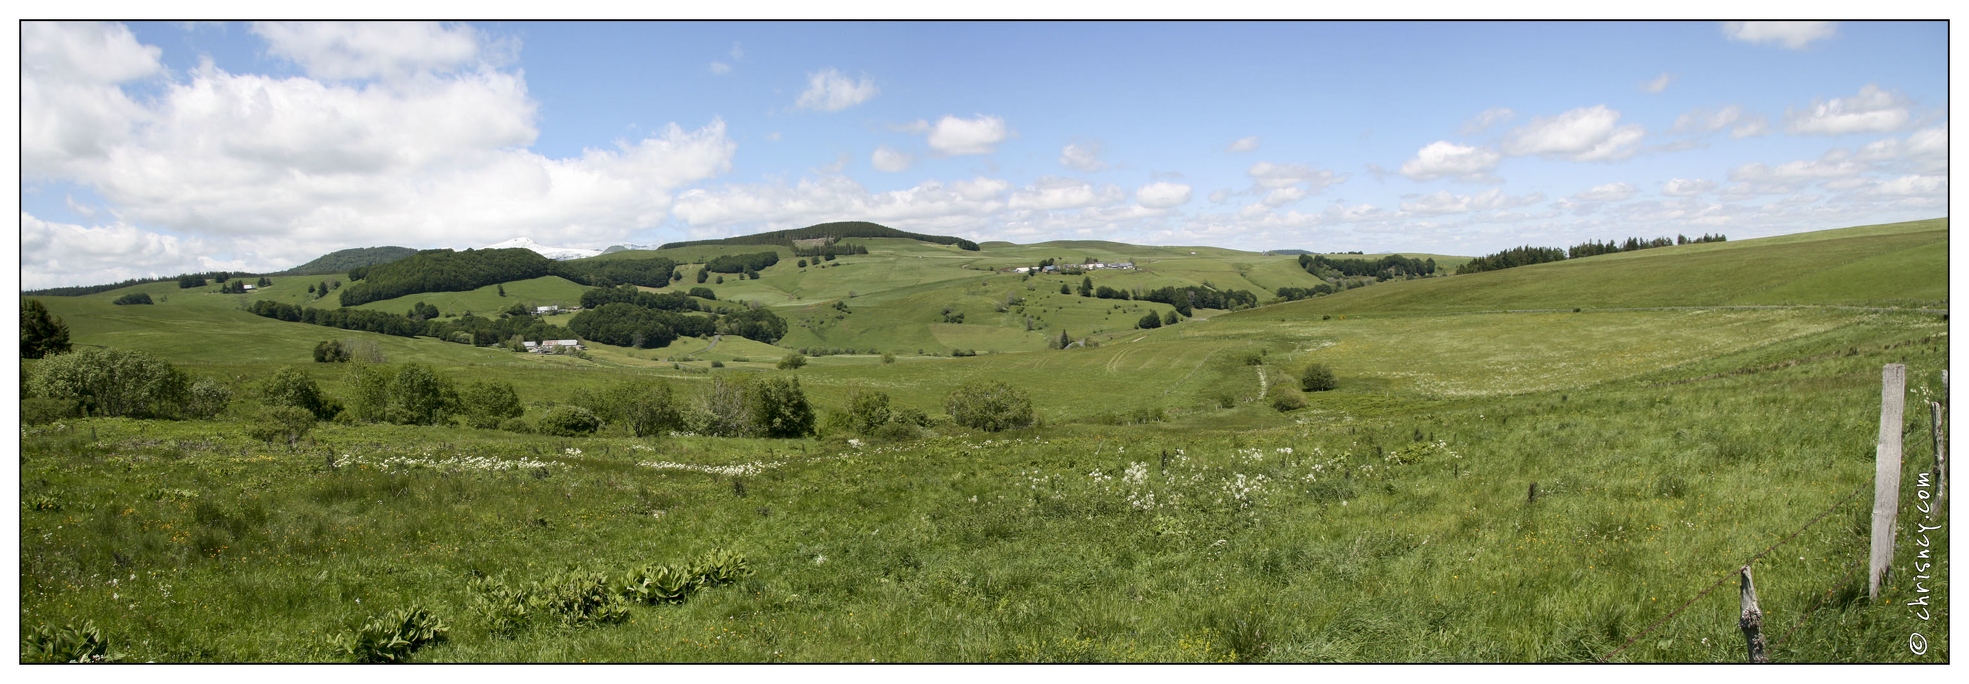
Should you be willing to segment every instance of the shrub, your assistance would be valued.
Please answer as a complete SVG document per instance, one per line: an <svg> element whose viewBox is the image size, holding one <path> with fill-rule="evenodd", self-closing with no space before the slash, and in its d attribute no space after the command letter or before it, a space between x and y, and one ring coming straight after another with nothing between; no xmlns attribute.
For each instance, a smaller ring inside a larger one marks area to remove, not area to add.
<svg viewBox="0 0 1969 684"><path fill-rule="evenodd" d="M1137 323L1137 329L1152 329L1162 327L1162 319L1154 312L1152 311L1145 314Z"/></svg>
<svg viewBox="0 0 1969 684"><path fill-rule="evenodd" d="M332 340L318 343L314 350L314 361L320 363L343 363L352 360L352 352L339 341Z"/></svg>
<svg viewBox="0 0 1969 684"><path fill-rule="evenodd" d="M1162 321L1164 325L1174 325L1179 322L1180 318L1176 311L1173 310L1165 313Z"/></svg>
<svg viewBox="0 0 1969 684"><path fill-rule="evenodd" d="M1273 408L1281 412L1287 412L1303 408L1308 404L1300 392L1289 387L1281 386L1274 386L1269 394L1268 401Z"/></svg>
<svg viewBox="0 0 1969 684"><path fill-rule="evenodd" d="M882 363L887 364L893 364L895 361L894 353L884 352L881 356Z"/></svg>
<svg viewBox="0 0 1969 684"><path fill-rule="evenodd" d="M710 364L710 368L722 368L726 366L721 362L723 361L714 360Z"/></svg>
<svg viewBox="0 0 1969 684"><path fill-rule="evenodd" d="M534 426L522 418L516 417L503 420L497 425L499 430L521 434L530 434L535 432Z"/></svg>
<svg viewBox="0 0 1969 684"><path fill-rule="evenodd" d="M859 435L871 435L878 428L889 422L891 417L890 405L890 397L884 392L855 389L851 390L847 398L846 428Z"/></svg>
<svg viewBox="0 0 1969 684"><path fill-rule="evenodd" d="M284 405L263 406L248 415L247 433L251 438L269 443L284 439L291 447L313 429L317 416L302 408Z"/></svg>
<svg viewBox="0 0 1969 684"><path fill-rule="evenodd" d="M390 382L386 419L395 424L432 425L446 422L457 403L456 391L449 382L439 376L428 366L413 363L402 366Z"/></svg>
<svg viewBox="0 0 1969 684"><path fill-rule="evenodd" d="M27 633L22 640L21 661L31 663L97 663L114 661L119 657L109 653L107 641L92 621L85 621L80 626L70 623L58 628L44 624Z"/></svg>
<svg viewBox="0 0 1969 684"><path fill-rule="evenodd" d="M536 428L539 433L548 435L568 437L592 434L601 427L602 421L592 412L585 408L569 405L560 405L550 409L540 418Z"/></svg>
<svg viewBox="0 0 1969 684"><path fill-rule="evenodd" d="M609 401L615 408L620 419L636 437L659 436L683 427L685 422L682 408L676 399L671 387L667 383L630 381L616 386L610 392Z"/></svg>
<svg viewBox="0 0 1969 684"><path fill-rule="evenodd" d="M366 663L401 662L413 652L426 645L444 641L448 634L448 627L438 618L422 608L398 609L382 617L372 619L343 638L340 649L357 662Z"/></svg>
<svg viewBox="0 0 1969 684"><path fill-rule="evenodd" d="M1031 425L1033 418L1029 396L1023 391L1001 381L988 381L965 384L954 391L945 399L946 410L957 424L970 428L992 432Z"/></svg>
<svg viewBox="0 0 1969 684"><path fill-rule="evenodd" d="M220 382L207 378L202 378L192 383L188 391L188 395L184 405L184 414L189 418L208 419L224 411L231 401L233 393L231 388Z"/></svg>
<svg viewBox="0 0 1969 684"><path fill-rule="evenodd" d="M815 415L796 377L770 377L752 384L748 393L753 425L767 437L778 438L798 438L814 433Z"/></svg>
<svg viewBox="0 0 1969 684"><path fill-rule="evenodd" d="M68 328L60 318L52 315L39 300L23 299L20 319L21 357L39 359L47 356L68 353L71 349Z"/></svg>
<svg viewBox="0 0 1969 684"><path fill-rule="evenodd" d="M296 407L308 411L316 419L329 419L341 411L341 407L323 394L314 380L296 368L289 367L280 369L262 381L259 388L260 395L268 405Z"/></svg>
<svg viewBox="0 0 1969 684"><path fill-rule="evenodd" d="M710 436L735 437L752 435L754 429L753 416L748 409L746 387L743 381L723 376L713 377L710 384L699 397L692 422L698 433Z"/></svg>
<svg viewBox="0 0 1969 684"><path fill-rule="evenodd" d="M151 297L147 293L141 292L133 292L120 296L111 303L117 305L150 305L154 304Z"/></svg>
<svg viewBox="0 0 1969 684"><path fill-rule="evenodd" d="M1337 388L1337 381L1331 369L1323 364L1316 363L1308 366L1303 370L1300 376L1300 389L1309 392L1328 391Z"/></svg>
<svg viewBox="0 0 1969 684"><path fill-rule="evenodd" d="M469 382L460 390L458 410L462 415L466 426L482 429L491 429L499 426L502 421L519 417L525 413L513 385L507 381L490 380Z"/></svg>
<svg viewBox="0 0 1969 684"><path fill-rule="evenodd" d="M891 424L904 424L927 428L932 426L933 422L923 410L912 407L901 407L891 411Z"/></svg>
<svg viewBox="0 0 1969 684"><path fill-rule="evenodd" d="M777 368L783 370L797 369L805 366L807 362L806 356L798 353L793 353L782 358L777 364Z"/></svg>
<svg viewBox="0 0 1969 684"><path fill-rule="evenodd" d="M185 374L157 357L141 352L108 348L90 348L80 351L48 357L38 365L30 384L34 395L50 399L75 401L88 415L141 417L172 416L179 414L189 383Z"/></svg>
<svg viewBox="0 0 1969 684"><path fill-rule="evenodd" d="M875 438L890 441L904 441L917 438L921 433L920 428L912 424L900 422L890 422L884 424L872 431L869 435Z"/></svg>
<svg viewBox="0 0 1969 684"><path fill-rule="evenodd" d="M392 385L396 375L396 369L385 365L363 363L351 365L346 372L344 382L348 385L350 402L346 412L355 420L365 422L376 422L384 420L387 416Z"/></svg>

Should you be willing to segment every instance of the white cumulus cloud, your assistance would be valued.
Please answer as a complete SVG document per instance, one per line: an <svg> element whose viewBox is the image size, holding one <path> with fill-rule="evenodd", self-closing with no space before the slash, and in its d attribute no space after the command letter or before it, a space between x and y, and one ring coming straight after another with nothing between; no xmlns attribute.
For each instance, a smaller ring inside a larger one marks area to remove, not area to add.
<svg viewBox="0 0 1969 684"><path fill-rule="evenodd" d="M1811 107L1800 110L1787 110L1787 131L1796 134L1814 134L1837 135L1853 133L1878 133L1899 130L1910 121L1911 116L1905 99L1897 93L1886 91L1869 83L1855 96L1813 102Z"/></svg>
<svg viewBox="0 0 1969 684"><path fill-rule="evenodd" d="M834 68L809 74L809 85L796 102L797 108L832 112L840 111L867 101L877 95L879 91L873 80L865 76L858 80L850 78Z"/></svg>
<svg viewBox="0 0 1969 684"><path fill-rule="evenodd" d="M1260 141L1259 136L1249 136L1234 141L1227 146L1226 151L1230 153L1240 153L1253 151L1258 148Z"/></svg>
<svg viewBox="0 0 1969 684"><path fill-rule="evenodd" d="M1637 193L1633 185L1623 182L1617 182L1597 186L1577 193L1572 197L1575 201L1600 203L1623 201L1632 197Z"/></svg>
<svg viewBox="0 0 1969 684"><path fill-rule="evenodd" d="M267 41L269 52L298 64L312 77L332 80L404 77L424 72L449 70L476 63L481 57L482 37L470 25L429 22L263 22L253 25L252 31Z"/></svg>
<svg viewBox="0 0 1969 684"><path fill-rule="evenodd" d="M1948 184L1947 176L1932 176L1910 175L1878 183L1873 190L1874 194L1893 196L1946 196Z"/></svg>
<svg viewBox="0 0 1969 684"><path fill-rule="evenodd" d="M1398 172L1413 180L1427 180L1445 177L1471 181L1490 181L1495 179L1491 173L1501 161L1501 155L1492 150L1471 146L1460 145L1446 141L1437 141L1421 148L1415 158L1403 163Z"/></svg>
<svg viewBox="0 0 1969 684"><path fill-rule="evenodd" d="M1318 193L1329 187L1346 181L1349 176L1324 169L1316 169L1306 164L1275 164L1268 162L1258 162L1247 169L1247 175L1251 177L1257 187L1270 190L1274 190L1303 184L1309 193Z"/></svg>
<svg viewBox="0 0 1969 684"><path fill-rule="evenodd" d="M873 166L880 171L889 172L899 172L907 170L913 164L913 157L908 154L883 145L878 147L872 154L871 161Z"/></svg>
<svg viewBox="0 0 1969 684"><path fill-rule="evenodd" d="M1817 41L1832 37L1836 32L1836 23L1828 21L1732 21L1722 23L1722 31L1729 39L1756 44L1775 43L1794 50L1802 49Z"/></svg>
<svg viewBox="0 0 1969 684"><path fill-rule="evenodd" d="M1633 154L1644 136L1644 129L1638 125L1619 125L1620 113L1603 105L1572 109L1556 116L1534 118L1530 123L1507 134L1502 144L1503 152L1512 155L1537 155L1570 159L1576 161L1601 161L1623 159Z"/></svg>
<svg viewBox="0 0 1969 684"><path fill-rule="evenodd" d="M1056 210L1112 204L1122 201L1123 193L1118 187L1111 185L1097 187L1088 182L1077 179L1057 177L1042 177L1029 186L1013 192L1009 201L1009 208L1016 209Z"/></svg>
<svg viewBox="0 0 1969 684"><path fill-rule="evenodd" d="M928 133L927 142L931 148L943 155L979 155L993 153L996 145L1008 138L1010 134L1002 118L980 114L970 119L946 115L933 124L920 120L898 128L911 132Z"/></svg>
<svg viewBox="0 0 1969 684"><path fill-rule="evenodd" d="M1643 82L1641 86L1643 90L1649 93L1656 94L1663 92L1672 82L1674 78L1670 73L1663 73L1656 78Z"/></svg>
<svg viewBox="0 0 1969 684"><path fill-rule="evenodd" d="M85 23L21 22L21 160L23 176L45 177L63 172L82 162L102 159L110 149L128 139L133 127L148 117L148 112L124 93L119 84L162 74L161 49L141 44L123 24Z"/></svg>
<svg viewBox="0 0 1969 684"><path fill-rule="evenodd" d="M1748 112L1738 105L1730 105L1714 110L1697 108L1679 116L1671 130L1672 133L1693 134L1710 133L1729 128L1731 138L1742 138L1762 135L1767 132L1767 122L1764 117Z"/></svg>
<svg viewBox="0 0 1969 684"><path fill-rule="evenodd" d="M907 189L876 193L841 174L829 174L791 184L731 185L716 189L692 189L678 194L673 213L688 225L693 238L707 238L802 226L834 220L870 220L903 229L931 232L976 232L986 227L988 217L1007 208L1003 195L1011 186L1002 180L982 178L946 184L932 179Z"/></svg>
<svg viewBox="0 0 1969 684"><path fill-rule="evenodd" d="M470 68L379 82L233 74L204 63L139 102L125 96L116 80L154 73L143 61L152 50L136 44L120 25L23 25L23 63L23 134L30 142L23 150L24 173L86 188L100 198L104 208L134 230L175 239L179 249L257 270L282 268L338 248L390 244L418 247L484 245L486 235L552 234L560 245L607 244L666 221L674 191L727 171L736 148L718 119L693 131L671 124L652 134L556 159L527 150L537 136L537 108L520 75L476 63ZM374 41L329 30L330 40L271 24L262 31L292 39L287 51L325 75L390 77L406 69L447 69L460 61L385 45L380 56L360 53ZM49 275L31 259L23 261L24 278L58 277L73 283L115 281L115 273L69 269ZM55 254L81 247L57 243L87 238L81 231L42 230ZM108 49L102 58L67 48L79 39ZM80 84L93 88L92 98L63 95ZM99 72L93 83L76 76Z"/></svg>
<svg viewBox="0 0 1969 684"><path fill-rule="evenodd" d="M1136 202L1144 207L1155 209L1171 208L1188 203L1192 197L1192 189L1189 185L1164 181L1160 181L1141 186L1135 192Z"/></svg>
<svg viewBox="0 0 1969 684"><path fill-rule="evenodd" d="M1484 110L1464 123L1460 129L1460 133L1464 135L1472 135L1488 129L1494 125L1508 121L1515 116L1515 112L1508 108L1497 107Z"/></svg>
<svg viewBox="0 0 1969 684"><path fill-rule="evenodd" d="M1100 171L1109 168L1107 164L1099 158L1102 146L1098 142L1072 143L1065 146L1058 161L1061 165L1078 170L1090 172Z"/></svg>
<svg viewBox="0 0 1969 684"><path fill-rule="evenodd" d="M206 271L212 262L200 257L205 245L142 229L120 221L106 226L87 227L79 225L45 221L26 212L21 212L21 244L22 287L33 288L92 283L107 283L136 278L163 277L185 273ZM79 281L73 274L84 275Z"/></svg>
<svg viewBox="0 0 1969 684"><path fill-rule="evenodd" d="M1663 183L1662 194L1671 197L1690 197L1700 195L1715 190L1716 184L1712 181L1701 179L1691 179L1673 178Z"/></svg>
<svg viewBox="0 0 1969 684"><path fill-rule="evenodd" d="M1876 141L1865 146L1858 152L1857 157L1864 161L1880 163L1886 168L1906 167L1926 173L1946 173L1948 166L1948 132L1943 126L1916 131L1905 138L1890 138Z"/></svg>
<svg viewBox="0 0 1969 684"><path fill-rule="evenodd" d="M1476 195L1458 195L1445 191L1438 191L1400 204L1401 211L1416 214L1444 215L1480 211L1509 209L1534 204L1544 199L1542 192L1516 196L1507 195L1500 189L1494 188Z"/></svg>

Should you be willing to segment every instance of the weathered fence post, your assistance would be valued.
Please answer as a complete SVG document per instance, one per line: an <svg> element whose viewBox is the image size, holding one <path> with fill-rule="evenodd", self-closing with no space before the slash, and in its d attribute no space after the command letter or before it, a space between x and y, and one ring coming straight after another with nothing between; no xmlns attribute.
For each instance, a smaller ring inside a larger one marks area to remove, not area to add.
<svg viewBox="0 0 1969 684"><path fill-rule="evenodd" d="M1892 561L1901 472L1903 412L1905 388L1905 366L1901 364L1886 364L1883 368L1883 387L1880 423L1876 454L1876 483L1871 532L1871 549L1869 563L1869 600L1877 599L1880 587Z"/></svg>
<svg viewBox="0 0 1969 684"><path fill-rule="evenodd" d="M1943 426L1944 410L1940 402L1930 402L1934 460L1932 468L1932 476L1936 484L1936 500L1937 506L1946 501L1947 490L1947 449Z"/></svg>
<svg viewBox="0 0 1969 684"><path fill-rule="evenodd" d="M1746 638L1748 663L1769 663L1766 640L1761 632L1763 614L1759 608L1751 569L1748 564L1740 568L1740 590L1741 608L1739 626Z"/></svg>

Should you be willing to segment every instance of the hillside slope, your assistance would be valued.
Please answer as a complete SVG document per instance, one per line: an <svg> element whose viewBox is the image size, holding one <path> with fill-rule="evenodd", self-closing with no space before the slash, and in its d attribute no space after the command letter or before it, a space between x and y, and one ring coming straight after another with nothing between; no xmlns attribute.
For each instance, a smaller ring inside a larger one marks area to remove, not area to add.
<svg viewBox="0 0 1969 684"><path fill-rule="evenodd" d="M1947 305L1948 222L1943 219L1812 232L1771 238L1665 247L1437 279L1391 283L1286 305L1324 313L1413 313L1539 309L1760 305L1821 305L1935 307Z"/></svg>

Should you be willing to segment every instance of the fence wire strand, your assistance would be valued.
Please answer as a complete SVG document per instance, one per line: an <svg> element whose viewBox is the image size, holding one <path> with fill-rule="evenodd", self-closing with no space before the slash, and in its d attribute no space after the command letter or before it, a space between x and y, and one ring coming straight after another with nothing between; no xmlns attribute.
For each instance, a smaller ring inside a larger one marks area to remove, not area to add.
<svg viewBox="0 0 1969 684"><path fill-rule="evenodd" d="M1598 662L1604 663L1623 652L1641 638L1649 634L1693 604L1697 602L1734 577L1736 573L1727 573L1695 596L1630 638L1615 650L1599 658ZM1790 541L1860 494L1872 487L1872 483L1866 483L1857 488L1853 492L1832 505L1803 525L1781 539L1771 544L1740 565L1739 568L1752 565L1778 547Z"/></svg>

